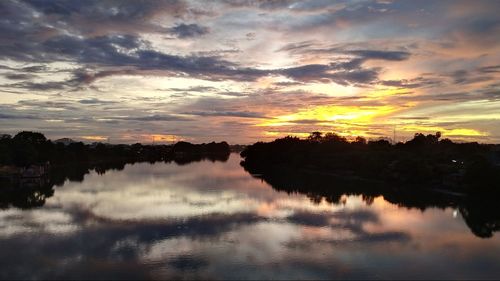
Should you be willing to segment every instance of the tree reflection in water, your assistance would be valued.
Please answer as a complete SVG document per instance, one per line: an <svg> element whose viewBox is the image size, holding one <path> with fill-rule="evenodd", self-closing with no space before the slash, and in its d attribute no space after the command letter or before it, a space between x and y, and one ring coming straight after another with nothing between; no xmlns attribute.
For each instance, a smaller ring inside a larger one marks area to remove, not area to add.
<svg viewBox="0 0 500 281"><path fill-rule="evenodd" d="M133 164L137 162L123 161L116 161L114 162L106 162L90 164L81 164L63 165L52 168L48 176L32 178L23 178L3 179L0 182L0 209L7 209L12 207L22 209L28 209L42 207L45 203L47 199L54 195L54 187L63 185L66 180L74 182L83 182L84 176L94 170L97 174L102 175L111 170L120 171L124 169L126 164ZM180 155L164 161L166 163L174 162L178 165L183 165L204 160L226 162L229 157L230 153L222 153L220 154L199 155L193 154Z"/></svg>
<svg viewBox="0 0 500 281"><path fill-rule="evenodd" d="M205 161L187 166L156 164L126 165L122 162L95 166L65 166L52 172L48 189L56 192L41 209L24 210L11 208L2 212L2 231L0 263L4 269L0 274L0 279L66 279L70 276L80 279L279 279L329 279L394 278L439 276L445 279L477 277L490 278L498 275L498 235L490 239L477 239L467 228L462 221L451 217L451 207L459 212L461 206L471 212L466 219L474 232L484 237L493 233L492 218L484 215L468 201L438 193L429 192L429 196L416 196L404 188L390 188L382 183L339 179L313 174L277 173L254 179L239 166L240 158L235 154L224 164ZM22 206L10 200L4 208ZM443 211L428 207L449 208ZM318 205L309 204L307 197Z"/></svg>
<svg viewBox="0 0 500 281"><path fill-rule="evenodd" d="M318 204L324 201L333 204L340 204L345 197L351 195L360 195L367 206L373 203L374 198L381 196L387 201L400 207L411 209L415 208L424 211L428 208L454 208L459 210L466 224L475 235L482 238L492 238L493 233L500 230L500 206L496 197L488 195L482 196L477 194L469 195L450 193L418 187L392 185L386 182L374 181L359 179L346 179L341 177L310 172L303 172L280 169L259 174L248 167L244 167L247 172L271 185L275 190L290 193L298 193L306 195L312 202Z"/></svg>
<svg viewBox="0 0 500 281"><path fill-rule="evenodd" d="M312 173L278 171L254 176L263 180L278 191L304 194L314 203L318 204L324 201L334 204L340 204L345 197L351 195L360 195L366 204L370 205L376 197L383 196L385 200L400 207L424 211L428 208L454 208L459 210L466 224L476 236L483 238L492 237L493 233L500 230L500 207L494 197L474 196L461 196L417 188L412 193L412 188L394 186L381 182L348 179ZM69 165L53 168L49 176L45 178L27 179L12 181L2 181L0 191L0 209L12 208L29 209L43 206L47 198L54 196L54 187L63 185L65 181L82 182L85 175L93 170L102 175L111 170L122 171L128 162L109 162L91 165ZM195 157L191 156L173 159L165 162L173 162L179 165L183 165L204 160L224 162L228 160L229 155L199 156ZM251 170L245 169L251 174Z"/></svg>

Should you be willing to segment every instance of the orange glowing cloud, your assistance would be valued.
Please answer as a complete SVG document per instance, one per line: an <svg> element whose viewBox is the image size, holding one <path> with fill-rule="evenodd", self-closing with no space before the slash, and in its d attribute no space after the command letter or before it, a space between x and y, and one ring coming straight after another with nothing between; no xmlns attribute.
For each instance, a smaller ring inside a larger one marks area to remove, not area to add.
<svg viewBox="0 0 500 281"><path fill-rule="evenodd" d="M95 142L103 141L107 140L107 137L96 135L90 135L88 136L80 136L80 138L81 138L88 141L97 141Z"/></svg>

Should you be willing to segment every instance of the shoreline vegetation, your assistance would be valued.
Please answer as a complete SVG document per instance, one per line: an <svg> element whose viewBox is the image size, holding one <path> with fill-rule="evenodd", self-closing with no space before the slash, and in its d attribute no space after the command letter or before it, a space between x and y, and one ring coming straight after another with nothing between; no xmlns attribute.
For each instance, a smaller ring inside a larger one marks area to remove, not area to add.
<svg viewBox="0 0 500 281"><path fill-rule="evenodd" d="M26 168L30 166L44 166L50 164L51 167L64 165L79 164L96 164L114 162L121 162L130 163L141 162L174 161L179 164L187 163L204 159L215 161L227 159L230 153L230 147L226 142L197 144L181 141L171 145L145 145L138 143L130 145L122 144L112 144L98 143L86 144L68 139L64 139L53 141L47 139L42 133L23 131L14 136L4 135L0 138L0 167L19 168Z"/></svg>
<svg viewBox="0 0 500 281"><path fill-rule="evenodd" d="M54 187L61 186L68 180L74 182L82 182L85 175L93 171L101 175L110 170L122 171L127 164L131 164L147 162L152 164L157 162L174 163L178 165L183 165L204 160L226 162L231 152L231 147L225 142L215 143L193 144L186 142L181 142L171 145L144 145L140 144L126 145L121 144L115 145L99 143L87 144L66 139L53 142L40 133L23 131L13 137L7 136L0 137L0 209L6 209L12 207L23 209L29 209L44 206L46 199L54 195Z"/></svg>
<svg viewBox="0 0 500 281"><path fill-rule="evenodd" d="M368 141L361 137L357 137L353 142L334 133L323 134L319 132L312 132L308 138L302 139L295 137L288 137L280 138L268 143L259 142L249 146L240 153L243 159L241 165L252 174L267 174L277 172L307 172L344 178L349 179L407 186L425 186L430 189L441 190L446 190L452 193L500 193L500 145L488 144L480 144L476 142L464 143L455 143L448 139L441 139L440 133L426 135L422 134L415 134L414 138L406 142L401 142L393 144L386 140Z"/></svg>
<svg viewBox="0 0 500 281"><path fill-rule="evenodd" d="M318 204L324 201L334 204L341 204L347 195L359 195L367 205L371 205L376 197L383 196L385 200L400 207L415 208L423 211L429 208L452 208L459 212L468 226L475 235L482 238L492 237L493 233L500 230L500 206L498 202L500 195L500 145L470 143L455 143L448 139L441 139L440 132L433 135L415 134L414 138L404 143L392 144L386 140L368 141L359 137L351 142L344 138L333 133L322 134L314 131L308 138L284 137L267 143L259 142L249 146L241 153L241 165L250 174L265 181L278 191L304 194L313 202Z"/></svg>

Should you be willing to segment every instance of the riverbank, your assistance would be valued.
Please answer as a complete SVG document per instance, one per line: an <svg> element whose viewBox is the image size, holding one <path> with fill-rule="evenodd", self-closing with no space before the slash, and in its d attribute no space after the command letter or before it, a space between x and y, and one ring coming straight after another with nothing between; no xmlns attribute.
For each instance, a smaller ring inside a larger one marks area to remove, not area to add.
<svg viewBox="0 0 500 281"><path fill-rule="evenodd" d="M306 139L288 137L265 143L260 142L246 148L241 154L243 158L241 165L252 174L274 174L281 170L286 170L286 174L305 172L347 179L360 180L397 186L405 186L414 190L425 188L444 191L449 193L466 194L474 193L495 194L500 193L500 168L497 164L500 154L498 145L484 145L476 143L454 143L448 139L440 140L440 134L426 136L418 134L410 141L393 145L384 140L369 141L359 138L355 141L350 142L343 138L333 134L322 136L312 136Z"/></svg>

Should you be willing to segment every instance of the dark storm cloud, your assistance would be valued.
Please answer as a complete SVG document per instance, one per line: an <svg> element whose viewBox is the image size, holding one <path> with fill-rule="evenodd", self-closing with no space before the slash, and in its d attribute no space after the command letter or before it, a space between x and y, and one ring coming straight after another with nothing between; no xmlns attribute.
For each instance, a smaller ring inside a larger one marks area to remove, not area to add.
<svg viewBox="0 0 500 281"><path fill-rule="evenodd" d="M168 30L170 34L177 36L179 38L185 38L202 36L203 35L209 33L209 29L207 27L201 26L197 24L178 24Z"/></svg>

